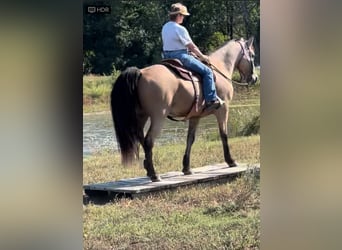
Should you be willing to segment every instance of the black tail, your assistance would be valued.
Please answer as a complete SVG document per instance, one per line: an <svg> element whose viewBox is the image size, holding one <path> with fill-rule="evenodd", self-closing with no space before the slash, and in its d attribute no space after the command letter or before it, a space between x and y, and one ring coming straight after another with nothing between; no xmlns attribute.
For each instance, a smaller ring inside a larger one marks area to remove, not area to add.
<svg viewBox="0 0 342 250"><path fill-rule="evenodd" d="M138 144L138 128L136 112L136 107L139 103L137 89L137 84L140 78L141 74L140 70L135 67L129 67L120 74L113 86L111 94L111 108L115 131L117 140L121 154L123 164L126 165L131 164L137 152Z"/></svg>

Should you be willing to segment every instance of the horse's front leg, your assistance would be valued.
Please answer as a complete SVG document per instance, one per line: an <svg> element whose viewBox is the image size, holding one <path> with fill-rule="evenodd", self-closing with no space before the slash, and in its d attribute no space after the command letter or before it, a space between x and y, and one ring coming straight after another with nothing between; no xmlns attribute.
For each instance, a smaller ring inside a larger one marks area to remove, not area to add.
<svg viewBox="0 0 342 250"><path fill-rule="evenodd" d="M189 121L188 131L187 138L187 143L185 153L183 159L183 168L182 172L186 175L188 175L193 174L193 173L190 168L190 158L191 148L195 139L195 135L199 122L200 119L198 118L191 118Z"/></svg>
<svg viewBox="0 0 342 250"><path fill-rule="evenodd" d="M226 112L218 112L216 115L217 121L218 123L220 136L222 143L224 155L225 160L229 167L235 167L238 165L237 164L233 158L231 156L228 141L228 130L227 126L228 118L228 110L224 111Z"/></svg>

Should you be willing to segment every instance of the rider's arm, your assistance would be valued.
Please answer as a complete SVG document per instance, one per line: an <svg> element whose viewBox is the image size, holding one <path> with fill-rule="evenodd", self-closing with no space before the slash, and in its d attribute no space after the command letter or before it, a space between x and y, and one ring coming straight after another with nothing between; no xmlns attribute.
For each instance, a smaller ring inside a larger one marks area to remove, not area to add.
<svg viewBox="0 0 342 250"><path fill-rule="evenodd" d="M208 56L204 55L195 44L191 42L191 44L190 42L187 46L187 48L197 56L201 59L199 60L206 61L208 62L209 60Z"/></svg>

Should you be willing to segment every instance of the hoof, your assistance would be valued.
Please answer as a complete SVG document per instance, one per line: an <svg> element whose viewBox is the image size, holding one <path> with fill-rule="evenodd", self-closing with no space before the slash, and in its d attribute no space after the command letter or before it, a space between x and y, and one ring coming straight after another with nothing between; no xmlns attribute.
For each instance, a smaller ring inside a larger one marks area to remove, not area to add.
<svg viewBox="0 0 342 250"><path fill-rule="evenodd" d="M233 162L228 164L230 168L231 167L237 167L238 165L235 161Z"/></svg>
<svg viewBox="0 0 342 250"><path fill-rule="evenodd" d="M162 179L158 176L151 176L153 177L149 176L152 182L160 182L161 180Z"/></svg>
<svg viewBox="0 0 342 250"><path fill-rule="evenodd" d="M189 170L185 171L181 171L185 174L183 175L192 175L193 173L193 171Z"/></svg>

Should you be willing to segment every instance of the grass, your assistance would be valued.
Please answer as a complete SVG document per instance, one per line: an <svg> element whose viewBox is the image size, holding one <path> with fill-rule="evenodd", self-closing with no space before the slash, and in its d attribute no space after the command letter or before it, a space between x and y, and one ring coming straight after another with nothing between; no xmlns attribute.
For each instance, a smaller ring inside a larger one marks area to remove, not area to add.
<svg viewBox="0 0 342 250"><path fill-rule="evenodd" d="M119 73L108 76L99 76L91 75L83 76L83 112L86 113L94 112L107 111L111 108L109 108L110 94L112 89L112 85L115 81Z"/></svg>
<svg viewBox="0 0 342 250"><path fill-rule="evenodd" d="M117 200L102 206L91 204L85 206L83 215L84 227L83 235L84 243L84 249L260 249L260 183L258 175L252 174L247 174L230 183L208 186L202 185L192 186L132 200L128 199ZM120 158L118 153L110 152L102 152L84 160L84 183L102 182L129 177L142 176L146 174L140 163L128 168L123 168L120 164ZM180 170L182 157L185 148L184 144L157 146L154 151L155 166L159 173ZM260 136L253 136L230 139L231 152L238 162L253 163L260 162ZM223 162L223 155L220 141L209 141L199 140L194 143L191 159L191 166L197 167L216 162Z"/></svg>
<svg viewBox="0 0 342 250"><path fill-rule="evenodd" d="M83 179L85 184L92 183L101 182L137 176L145 176L146 172L142 166L143 155L140 151L140 161L130 167L123 168L121 164L119 152L104 151L95 155L84 159L83 170ZM156 168L159 173L179 170L180 171L182 167L182 158L184 154L185 144L173 144L154 147L154 151L153 158ZM192 148L191 161L191 167L198 167L214 163L224 162L221 140L209 141L203 139L195 141ZM260 144L260 140L258 135L236 138L230 138L229 141L231 153L237 161L249 163L256 163L260 162L260 152L259 148Z"/></svg>

